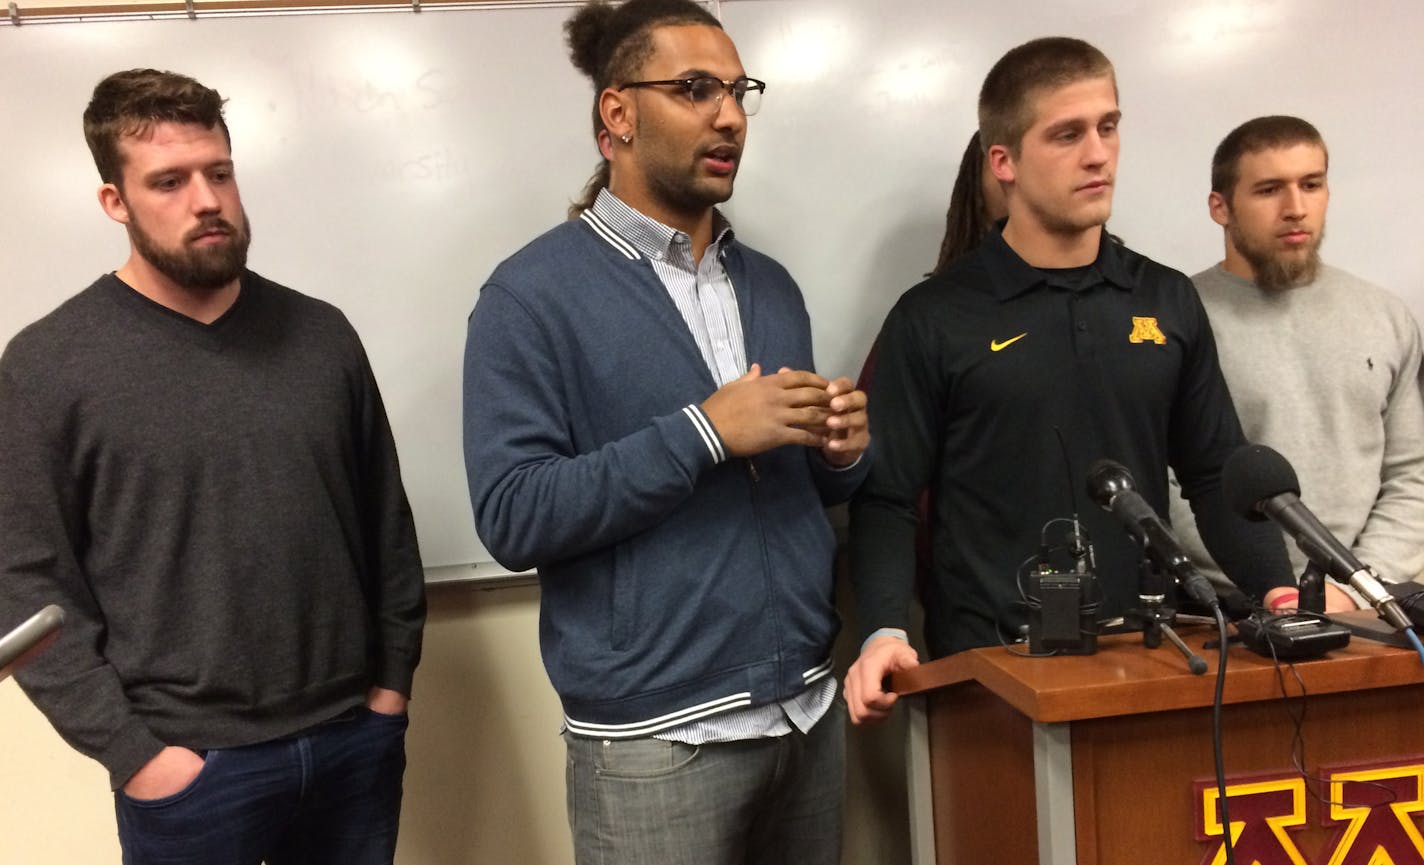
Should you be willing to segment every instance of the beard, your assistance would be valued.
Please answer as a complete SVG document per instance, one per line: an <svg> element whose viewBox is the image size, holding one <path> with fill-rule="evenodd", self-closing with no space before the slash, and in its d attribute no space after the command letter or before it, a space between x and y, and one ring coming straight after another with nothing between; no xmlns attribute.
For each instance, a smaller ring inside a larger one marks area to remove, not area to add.
<svg viewBox="0 0 1424 865"><path fill-rule="evenodd" d="M640 116L635 131L645 148L642 158L643 168L648 188L660 203L677 213L697 213L730 199L740 161L735 164L730 174L724 177L701 177L696 166L702 155L701 149L690 159L677 148L659 138L661 131Z"/></svg>
<svg viewBox="0 0 1424 865"><path fill-rule="evenodd" d="M728 178L725 185L712 182L702 182L691 176L654 175L648 178L648 187L660 202L674 212L686 214L699 213L726 201L731 197L732 178Z"/></svg>
<svg viewBox="0 0 1424 865"><path fill-rule="evenodd" d="M648 189L662 205L678 213L695 214L727 201L731 196L737 168L727 177L698 177L695 167L673 162L652 161L645 164L644 168Z"/></svg>
<svg viewBox="0 0 1424 865"><path fill-rule="evenodd" d="M165 248L131 216L127 231L137 252L157 270L178 285L189 290L214 291L229 285L244 273L251 236L250 221L243 210L241 230L219 217L209 217L186 235L178 249ZM202 247L190 247L188 242L216 227L229 232L225 242Z"/></svg>
<svg viewBox="0 0 1424 865"><path fill-rule="evenodd" d="M1321 264L1320 248L1324 238L1324 228L1314 237L1308 250L1303 254L1289 254L1268 246L1255 244L1242 233L1235 222L1229 228L1233 245L1250 266L1257 286L1267 292L1277 293L1311 283L1317 277Z"/></svg>

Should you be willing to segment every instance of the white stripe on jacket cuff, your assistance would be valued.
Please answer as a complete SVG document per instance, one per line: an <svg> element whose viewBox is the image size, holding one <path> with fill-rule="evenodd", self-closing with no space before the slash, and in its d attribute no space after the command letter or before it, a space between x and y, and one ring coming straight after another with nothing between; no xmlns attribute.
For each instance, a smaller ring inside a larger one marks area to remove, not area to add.
<svg viewBox="0 0 1424 865"><path fill-rule="evenodd" d="M697 405L689 405L682 410L690 419L712 456L715 464L727 461L727 454L711 422Z"/></svg>

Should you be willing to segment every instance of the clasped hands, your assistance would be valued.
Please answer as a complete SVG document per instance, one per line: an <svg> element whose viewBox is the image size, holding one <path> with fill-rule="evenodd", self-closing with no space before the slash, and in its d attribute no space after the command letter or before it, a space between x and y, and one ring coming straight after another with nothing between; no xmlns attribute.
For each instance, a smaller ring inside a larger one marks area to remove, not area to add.
<svg viewBox="0 0 1424 865"><path fill-rule="evenodd" d="M817 448L831 465L843 468L854 464L869 445L866 395L848 378L829 380L813 372L782 367L775 375L763 374L759 364L752 364L749 372L723 386L700 405L732 456L752 456L782 445L797 444Z"/></svg>

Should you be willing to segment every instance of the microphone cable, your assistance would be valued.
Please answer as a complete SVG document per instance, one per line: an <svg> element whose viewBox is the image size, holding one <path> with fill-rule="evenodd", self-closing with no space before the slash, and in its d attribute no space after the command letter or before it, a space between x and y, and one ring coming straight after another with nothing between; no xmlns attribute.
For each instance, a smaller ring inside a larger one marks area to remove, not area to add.
<svg viewBox="0 0 1424 865"><path fill-rule="evenodd" d="M1234 845L1230 820L1222 743L1223 739L1222 718L1229 644L1226 619L1218 604L1210 608L1217 624L1219 656L1212 711L1212 736L1214 764L1218 794L1218 814L1222 827L1223 843L1226 865L1235 865Z"/></svg>
<svg viewBox="0 0 1424 865"><path fill-rule="evenodd" d="M1292 660L1283 661L1277 656L1274 643L1268 643L1283 707L1293 729L1290 750L1290 758L1292 766L1305 783L1305 791L1314 800L1324 806L1354 807L1347 801L1336 801L1317 787L1328 791L1331 778L1311 774L1306 766L1306 747L1304 730L1309 694L1304 681ZM1374 781L1356 780L1351 783L1375 789L1382 795L1381 805L1399 801L1398 794L1387 785ZM1288 667L1299 689L1299 694L1292 696L1287 687L1283 666ZM1311 613L1300 613L1307 616L1324 618L1323 614ZM1270 611L1262 609L1258 614L1271 615Z"/></svg>
<svg viewBox="0 0 1424 865"><path fill-rule="evenodd" d="M1424 599L1424 588L1406 595L1396 595L1397 602L1400 608L1411 621L1417 621L1416 608ZM1424 665L1424 646L1413 626L1400 629L1405 637L1420 657Z"/></svg>
<svg viewBox="0 0 1424 865"><path fill-rule="evenodd" d="M1407 627L1401 630L1405 636L1421 659L1421 664L1424 664L1424 643L1421 642L1413 627Z"/></svg>

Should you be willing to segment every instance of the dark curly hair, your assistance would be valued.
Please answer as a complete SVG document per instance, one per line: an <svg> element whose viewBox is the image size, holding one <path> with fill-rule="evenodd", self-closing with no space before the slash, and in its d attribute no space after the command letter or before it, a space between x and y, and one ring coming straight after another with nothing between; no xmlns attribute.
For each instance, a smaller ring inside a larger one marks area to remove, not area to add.
<svg viewBox="0 0 1424 865"><path fill-rule="evenodd" d="M595 0L582 8L566 21L564 28L572 62L593 84L592 128L595 140L605 131L599 108L599 97L603 90L634 78L653 52L652 31L661 26L703 25L721 28L720 22L702 6L692 0L628 0L617 7L603 0ZM601 190L608 186L611 169L606 158L602 160L578 199L569 208L569 218L575 218L591 206Z"/></svg>

